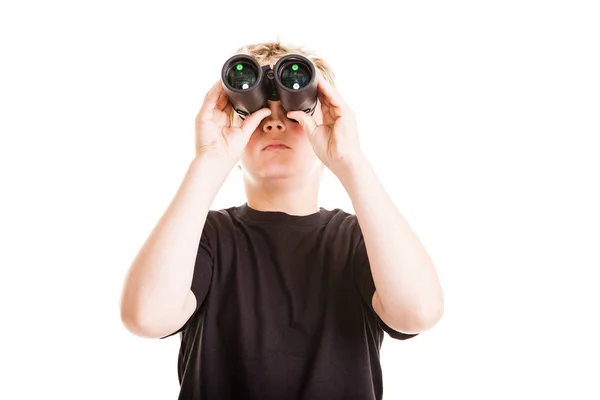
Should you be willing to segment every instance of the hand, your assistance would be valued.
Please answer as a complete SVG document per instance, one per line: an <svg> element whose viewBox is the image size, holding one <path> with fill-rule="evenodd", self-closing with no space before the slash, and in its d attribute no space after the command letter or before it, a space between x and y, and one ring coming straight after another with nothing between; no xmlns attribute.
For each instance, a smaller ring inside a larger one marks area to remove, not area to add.
<svg viewBox="0 0 600 400"><path fill-rule="evenodd" d="M323 78L322 74L318 71L318 98L323 116L323 123L318 125L314 118L303 111L291 111L287 113L288 118L298 121L306 132L316 154L323 163L334 172L362 155L356 123L353 112L337 90Z"/></svg>
<svg viewBox="0 0 600 400"><path fill-rule="evenodd" d="M217 81L205 96L202 106L195 119L195 135L196 157L203 156L215 157L224 160L233 167L239 160L252 134L264 118L271 114L270 109L266 108L261 109L247 116L240 127L231 125L232 107L220 81Z"/></svg>

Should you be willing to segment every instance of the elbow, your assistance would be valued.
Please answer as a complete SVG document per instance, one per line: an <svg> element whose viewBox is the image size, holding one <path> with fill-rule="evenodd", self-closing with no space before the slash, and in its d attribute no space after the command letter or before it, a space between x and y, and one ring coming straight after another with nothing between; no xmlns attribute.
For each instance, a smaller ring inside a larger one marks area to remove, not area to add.
<svg viewBox="0 0 600 400"><path fill-rule="evenodd" d="M444 303L442 298L441 300L425 305L409 307L397 307L385 310L384 314L387 318L383 321L389 326L398 331L408 333L420 333L431 329L438 324L442 317L444 312Z"/></svg>
<svg viewBox="0 0 600 400"><path fill-rule="evenodd" d="M127 330L132 333L138 336L146 336L145 333L147 330L148 323L146 323L140 312L127 304L122 304L120 311L120 318L122 323Z"/></svg>
<svg viewBox="0 0 600 400"><path fill-rule="evenodd" d="M165 332L159 328L161 324L158 324L150 318L143 315L143 313L134 311L126 308L122 308L120 317L125 328L131 333L137 336L145 338L158 338L164 336Z"/></svg>
<svg viewBox="0 0 600 400"><path fill-rule="evenodd" d="M416 320L422 330L427 330L431 329L438 324L442 317L444 312L444 305L443 301L440 301L431 306L426 310L423 311L416 316Z"/></svg>
<svg viewBox="0 0 600 400"><path fill-rule="evenodd" d="M413 318L417 326L419 326L420 330L423 331L431 329L438 324L442 317L444 312L444 302L442 297L437 301L433 302L425 307L421 307L421 308L417 313L416 311Z"/></svg>
<svg viewBox="0 0 600 400"><path fill-rule="evenodd" d="M195 310L196 304L195 297L190 293L185 304L181 307L160 303L145 301L124 301L121 303L120 316L122 322L127 330L137 336L148 338L161 338L165 337L181 327L191 316Z"/></svg>
<svg viewBox="0 0 600 400"><path fill-rule="evenodd" d="M121 301L120 310L120 319L125 328L131 333L137 336L149 338L155 337L153 330L153 324L148 313L135 304L136 302L124 295Z"/></svg>
<svg viewBox="0 0 600 400"><path fill-rule="evenodd" d="M444 296L440 287L438 290L432 292L427 296L420 299L420 302L413 306L409 313L412 317L413 324L415 324L422 331L431 329L439 323L444 313Z"/></svg>

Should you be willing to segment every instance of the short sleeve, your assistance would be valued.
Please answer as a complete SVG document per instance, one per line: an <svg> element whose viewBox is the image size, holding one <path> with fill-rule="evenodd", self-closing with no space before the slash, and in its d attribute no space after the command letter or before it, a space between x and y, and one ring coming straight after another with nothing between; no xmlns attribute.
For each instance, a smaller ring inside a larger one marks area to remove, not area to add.
<svg viewBox="0 0 600 400"><path fill-rule="evenodd" d="M196 299L196 308L194 312L181 328L162 338L167 338L183 331L197 315L200 308L203 304L209 291L213 270L213 254L207 232L208 230L206 223L198 247L193 276L190 289L193 293Z"/></svg>
<svg viewBox="0 0 600 400"><path fill-rule="evenodd" d="M408 339L417 336L418 333L412 334L404 333L396 330L388 326L377 314L373 308L372 303L372 299L376 289L371 270L365 243L359 227L358 229L358 242L355 248L353 263L353 268L355 281L362 300L369 311L373 316L383 330L391 337L395 339L402 340Z"/></svg>

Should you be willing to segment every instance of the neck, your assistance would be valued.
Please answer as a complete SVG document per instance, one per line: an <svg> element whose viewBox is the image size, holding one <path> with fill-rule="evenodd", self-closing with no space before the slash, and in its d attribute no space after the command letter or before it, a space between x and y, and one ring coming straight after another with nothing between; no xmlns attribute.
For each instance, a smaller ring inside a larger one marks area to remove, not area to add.
<svg viewBox="0 0 600 400"><path fill-rule="evenodd" d="M319 211L318 202L319 186L319 182L304 182L304 184L297 183L295 184L285 179L271 179L260 182L245 180L245 190L248 206L259 211L280 211L292 215L296 215L300 216L313 214Z"/></svg>

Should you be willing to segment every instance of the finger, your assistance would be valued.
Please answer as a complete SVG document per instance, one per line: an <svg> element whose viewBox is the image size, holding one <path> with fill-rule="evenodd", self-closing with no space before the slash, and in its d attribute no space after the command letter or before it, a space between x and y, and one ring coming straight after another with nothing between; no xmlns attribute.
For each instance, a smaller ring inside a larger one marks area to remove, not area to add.
<svg viewBox="0 0 600 400"><path fill-rule="evenodd" d="M318 96L322 103L326 104L331 107L343 108L347 108L347 104L337 89L330 84L323 76L323 75L319 73L318 86Z"/></svg>
<svg viewBox="0 0 600 400"><path fill-rule="evenodd" d="M203 119L208 119L212 118L214 110L221 95L224 91L221 81L219 79L208 92L205 96L203 103L199 112L198 113L198 118Z"/></svg>
<svg viewBox="0 0 600 400"><path fill-rule="evenodd" d="M317 124L313 117L307 114L303 111L291 111L287 113L287 117L291 119L295 120L303 127L307 134L312 135L317 127Z"/></svg>
<svg viewBox="0 0 600 400"><path fill-rule="evenodd" d="M224 106L223 112L227 117L228 123L226 123L230 126L232 126L235 120L235 117L233 108L230 102L228 102L225 107Z"/></svg>
<svg viewBox="0 0 600 400"><path fill-rule="evenodd" d="M264 118L265 118L271 114L271 110L268 108L263 108L247 116L246 117L240 127L246 136L249 137L255 130Z"/></svg>
<svg viewBox="0 0 600 400"><path fill-rule="evenodd" d="M216 102L215 108L220 110L223 111L229 103L229 99L227 94L225 90L222 90Z"/></svg>

